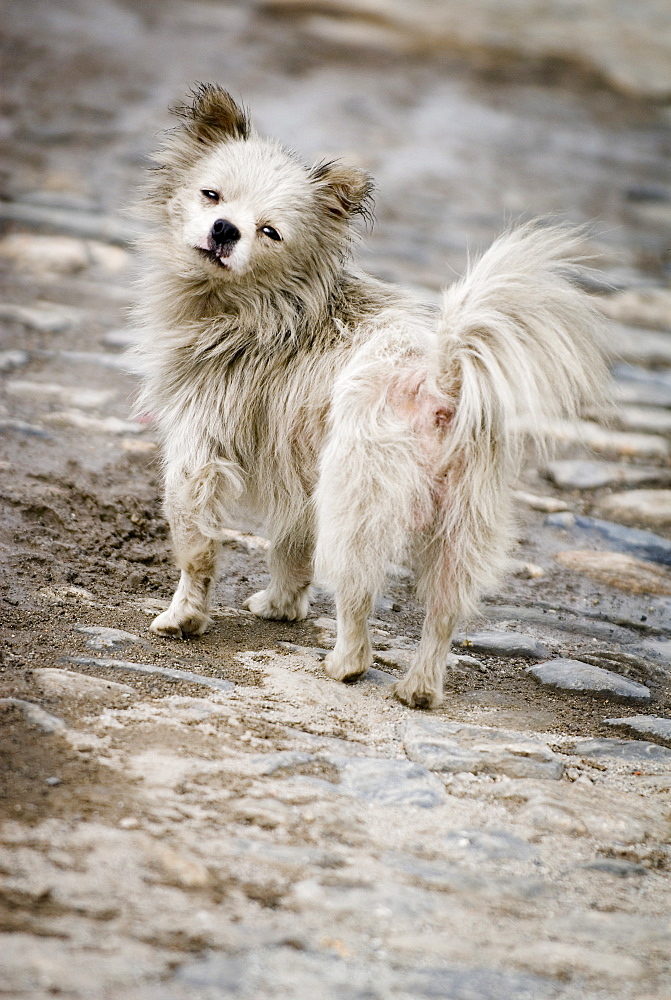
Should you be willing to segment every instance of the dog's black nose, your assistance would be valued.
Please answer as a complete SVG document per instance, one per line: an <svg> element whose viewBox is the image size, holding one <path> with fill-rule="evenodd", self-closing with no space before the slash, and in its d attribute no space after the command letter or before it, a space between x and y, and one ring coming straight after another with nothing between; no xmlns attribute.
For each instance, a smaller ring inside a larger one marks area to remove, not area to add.
<svg viewBox="0 0 671 1000"><path fill-rule="evenodd" d="M222 245L228 243L233 243L239 240L241 236L239 229L233 224L227 220L223 219L217 219L213 225L212 230L212 238L217 245Z"/></svg>

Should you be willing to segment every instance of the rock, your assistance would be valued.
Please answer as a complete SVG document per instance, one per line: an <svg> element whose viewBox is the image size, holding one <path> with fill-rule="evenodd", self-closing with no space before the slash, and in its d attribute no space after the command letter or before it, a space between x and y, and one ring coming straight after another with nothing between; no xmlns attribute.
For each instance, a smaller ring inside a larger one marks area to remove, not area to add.
<svg viewBox="0 0 671 1000"><path fill-rule="evenodd" d="M636 485L648 482L671 482L671 469L643 468L615 462L580 460L559 460L549 463L544 471L546 476L559 487L570 489L594 489L607 486L622 485Z"/></svg>
<svg viewBox="0 0 671 1000"><path fill-rule="evenodd" d="M415 657L415 651L403 648L392 648L381 651L376 649L373 654L375 662L387 666L405 671L410 667Z"/></svg>
<svg viewBox="0 0 671 1000"><path fill-rule="evenodd" d="M386 687L396 682L397 678L387 672L371 666L366 673L360 680L361 681L369 682L378 687Z"/></svg>
<svg viewBox="0 0 671 1000"><path fill-rule="evenodd" d="M362 758L325 755L325 759L337 767L341 778L340 784L334 787L340 792L376 805L391 806L414 806L424 808L432 808L443 803L447 799L443 783L425 768L416 763L405 760Z"/></svg>
<svg viewBox="0 0 671 1000"><path fill-rule="evenodd" d="M547 649L533 636L517 633L484 630L470 634L466 637L458 637L453 640L453 644L461 649L505 657L534 658L542 658L548 655Z"/></svg>
<svg viewBox="0 0 671 1000"><path fill-rule="evenodd" d="M626 700L636 700L649 701L651 697L650 690L646 686L630 680L612 671L576 660L560 658L526 668L526 672L530 674L541 683L550 687Z"/></svg>
<svg viewBox="0 0 671 1000"><path fill-rule="evenodd" d="M671 490L654 489L646 490L641 489L614 494L601 500L598 505L599 512L607 519L613 519L626 524L636 524L640 523L653 528L671 528Z"/></svg>
<svg viewBox="0 0 671 1000"><path fill-rule="evenodd" d="M573 752L577 755L584 758L592 758L613 757L629 761L638 761L653 760L660 763L671 765L671 749L657 744L645 741L610 738L601 738L581 741L575 744Z"/></svg>
<svg viewBox="0 0 671 1000"><path fill-rule="evenodd" d="M588 531L594 531L606 538L618 551L624 551L642 559L671 566L671 541L650 532L628 527L602 519L563 513L548 515L545 520L546 525L568 529L577 528Z"/></svg>
<svg viewBox="0 0 671 1000"><path fill-rule="evenodd" d="M634 647L633 651L642 655L650 658L665 665L671 666L671 640L662 640L653 639L643 641L638 647Z"/></svg>
<svg viewBox="0 0 671 1000"><path fill-rule="evenodd" d="M608 718L603 721L607 724L613 726L623 727L637 734L652 735L671 742L671 719L644 715L619 718Z"/></svg>
<svg viewBox="0 0 671 1000"><path fill-rule="evenodd" d="M52 359L67 365L74 364L83 364L106 368L124 372L135 373L134 362L125 354L120 355L115 353L107 352L80 351L72 350L53 350L45 349L34 352L37 356L48 360Z"/></svg>
<svg viewBox="0 0 671 1000"><path fill-rule="evenodd" d="M407 757L433 771L448 773L498 774L513 778L533 777L556 779L561 777L564 767L563 762L543 743L517 733L485 727L428 719L409 720L402 733Z"/></svg>
<svg viewBox="0 0 671 1000"><path fill-rule="evenodd" d="M616 981L636 981L643 973L643 964L638 960L630 956L594 948L589 948L573 943L553 941L516 944L512 949L510 956L512 962L523 969L551 976L562 982L572 981L577 977L598 977L600 981L609 980L616 987Z"/></svg>
<svg viewBox="0 0 671 1000"><path fill-rule="evenodd" d="M13 221L29 225L47 226L81 238L107 241L124 246L133 242L141 230L136 220L131 224L119 219L96 212L76 210L61 207L32 204L19 201L0 201L0 219ZM53 237L44 237L44 239L53 239Z"/></svg>
<svg viewBox="0 0 671 1000"><path fill-rule="evenodd" d="M625 325L616 322L610 324L607 345L608 352L612 358L618 361L630 361L634 363L644 363L650 365L671 365L671 334L663 332L655 332Z"/></svg>
<svg viewBox="0 0 671 1000"><path fill-rule="evenodd" d="M660 434L671 434L671 411L666 409L653 406L637 406L625 405L619 407L615 415L616 424L624 430Z"/></svg>
<svg viewBox="0 0 671 1000"><path fill-rule="evenodd" d="M140 637L126 631L114 628L95 626L77 625L76 630L80 632L92 636L86 643L89 648L98 649L122 647L129 644L136 643L144 643Z"/></svg>
<svg viewBox="0 0 671 1000"><path fill-rule="evenodd" d="M87 388L68 387L52 383L43 383L24 380L12 380L6 384L6 390L13 395L39 400L54 401L61 405L77 407L84 409L101 408L117 395L113 390L102 390Z"/></svg>
<svg viewBox="0 0 671 1000"><path fill-rule="evenodd" d="M206 686L215 690L226 691L232 690L235 686L232 682L175 668L167 668L146 664L108 658L78 657L67 657L66 662L112 669L129 671L146 674L152 674L186 682Z"/></svg>
<svg viewBox="0 0 671 1000"><path fill-rule="evenodd" d="M538 852L528 842L504 830L495 830L464 829L451 831L444 836L441 843L444 848L452 855L466 858L471 857L493 860L506 859L525 860L535 856Z"/></svg>
<svg viewBox="0 0 671 1000"><path fill-rule="evenodd" d="M253 763L256 765L258 774L268 776L276 774L277 772L312 762L316 759L314 755L308 752L294 751L282 751L274 753L264 754L253 759Z"/></svg>
<svg viewBox="0 0 671 1000"><path fill-rule="evenodd" d="M207 887L211 880L208 870L198 859L175 850L167 845L150 842L147 846L146 855L146 860L157 882L189 891L201 890Z"/></svg>
<svg viewBox="0 0 671 1000"><path fill-rule="evenodd" d="M555 5L539 7L530 0L502 8L495 0L476 0L466 5L437 4L429 0L419 0L410 8L400 0L322 0L317 7L313 0L264 0L264 6L274 11L285 11L294 16L301 11L310 15L305 27L330 41L348 45L371 46L393 53L413 53L462 52L477 57L481 65L509 64L512 55L516 62L541 65L545 62L584 66L623 91L661 100L671 95L668 68L671 55L671 37L657 5L648 0L637 18L628 17L628 11L601 1L579 0L566 9Z"/></svg>
<svg viewBox="0 0 671 1000"><path fill-rule="evenodd" d="M548 513L568 510L569 506L566 501L550 496L539 496L518 490L514 492L514 498L532 509Z"/></svg>
<svg viewBox="0 0 671 1000"><path fill-rule="evenodd" d="M76 239L70 236L54 236L20 233L12 233L0 240L0 255L11 261L17 267L29 270L37 274L76 274L95 264L109 274L117 274L125 270L129 262L129 254L119 247L114 247L98 241ZM0 203L0 218L2 215L2 207Z"/></svg>
<svg viewBox="0 0 671 1000"><path fill-rule="evenodd" d="M68 601L73 600L85 604L96 604L95 594L83 588L70 585L61 585L63 586L50 587L44 588L37 593L39 597L53 604L63 604Z"/></svg>
<svg viewBox="0 0 671 1000"><path fill-rule="evenodd" d="M142 440L131 438L122 438L119 443L122 450L131 456L144 456L151 455L158 450L158 442L147 440Z"/></svg>
<svg viewBox="0 0 671 1000"><path fill-rule="evenodd" d="M9 710L18 710L23 714L29 724L48 734L66 730L66 725L64 721L46 711L37 704L22 699L11 697L0 698L0 709Z"/></svg>
<svg viewBox="0 0 671 1000"><path fill-rule="evenodd" d="M643 865L617 858L598 858L593 861L583 864L579 866L582 870L595 871L613 875L624 878L628 877L646 875L648 870Z"/></svg>
<svg viewBox="0 0 671 1000"><path fill-rule="evenodd" d="M605 316L622 323L667 331L671 331L671 289L664 287L657 288L628 289L606 296L595 298L594 302Z"/></svg>
<svg viewBox="0 0 671 1000"><path fill-rule="evenodd" d="M41 427L21 420L11 419L0 419L0 434L11 432L25 435L31 437L51 438L51 435Z"/></svg>
<svg viewBox="0 0 671 1000"><path fill-rule="evenodd" d="M27 352L20 350L4 350L0 352L0 373L5 373L24 366L29 362L29 356Z"/></svg>
<svg viewBox="0 0 671 1000"><path fill-rule="evenodd" d="M578 421L555 421L546 425L546 433L562 444L580 445L600 454L625 456L652 459L664 459L671 453L669 443L663 438L656 435L606 430L597 423L585 420Z"/></svg>
<svg viewBox="0 0 671 1000"><path fill-rule="evenodd" d="M509 560L509 571L513 577L525 579L538 579L544 577L546 573L545 569L541 566L530 562L526 562L518 560Z"/></svg>
<svg viewBox="0 0 671 1000"><path fill-rule="evenodd" d="M645 593L663 595L671 595L671 572L658 564L637 559L622 553L587 550L570 550L557 553L554 557L558 562L572 570L582 573L599 582L633 593Z"/></svg>
<svg viewBox="0 0 671 1000"><path fill-rule="evenodd" d="M125 350L134 346L138 341L140 335L136 330L129 328L122 328L108 331L102 336L101 341L104 346Z"/></svg>
<svg viewBox="0 0 671 1000"><path fill-rule="evenodd" d="M82 321L84 315L81 310L49 302L36 302L31 306L24 306L11 303L0 303L0 320L7 320L20 323L29 328L44 333L59 333L69 329Z"/></svg>
<svg viewBox="0 0 671 1000"><path fill-rule="evenodd" d="M63 696L76 699L86 699L106 703L115 703L121 698L126 699L136 694L135 689L127 685L63 669L49 668L40 668L33 671L34 676L42 692L49 697L59 697Z"/></svg>
<svg viewBox="0 0 671 1000"><path fill-rule="evenodd" d="M612 383L612 397L614 402L622 406L656 407L667 408L671 407L671 385L667 386L660 384L655 384L651 381L646 383L636 380L617 380ZM637 427L638 430L648 430L648 427Z"/></svg>
<svg viewBox="0 0 671 1000"><path fill-rule="evenodd" d="M90 416L77 410L66 410L45 414L44 419L48 423L61 425L92 433L117 435L142 433L146 428L143 424L112 417L99 418Z"/></svg>

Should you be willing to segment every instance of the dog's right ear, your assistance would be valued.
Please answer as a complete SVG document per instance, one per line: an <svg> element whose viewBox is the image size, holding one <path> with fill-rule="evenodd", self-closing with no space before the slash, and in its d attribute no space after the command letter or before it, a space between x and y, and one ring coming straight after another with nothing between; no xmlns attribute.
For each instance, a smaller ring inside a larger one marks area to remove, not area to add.
<svg viewBox="0 0 671 1000"><path fill-rule="evenodd" d="M251 136L251 123L247 111L236 103L228 92L214 84L200 84L192 93L191 103L180 103L170 110L182 120L182 129L190 138L203 145L211 145L229 138L246 140Z"/></svg>

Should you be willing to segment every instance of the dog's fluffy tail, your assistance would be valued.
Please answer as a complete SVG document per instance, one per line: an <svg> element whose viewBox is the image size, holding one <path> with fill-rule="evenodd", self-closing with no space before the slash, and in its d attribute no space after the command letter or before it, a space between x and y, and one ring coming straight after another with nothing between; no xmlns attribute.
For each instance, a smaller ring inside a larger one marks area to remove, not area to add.
<svg viewBox="0 0 671 1000"><path fill-rule="evenodd" d="M441 367L449 387L458 400L450 436L451 448L460 453L485 446L491 463L493 447L508 465L519 460L525 437L530 435L541 447L545 446L548 426L554 419L575 417L585 405L602 408L606 401L607 370L601 345L603 319L575 280L582 269L579 253L583 238L581 230L565 226L546 226L530 223L504 233L461 279L445 291L440 332Z"/></svg>
<svg viewBox="0 0 671 1000"><path fill-rule="evenodd" d="M438 586L460 618L474 611L481 594L494 586L505 569L514 531L510 486L521 465L524 446L529 437L546 449L548 425L559 417L574 417L585 406L605 406L607 371L600 343L602 320L586 294L574 281L581 268L579 252L583 237L579 230L559 226L545 227L529 224L503 234L460 280L446 290L439 330L439 366L443 390L453 399L455 414L446 437L443 469L446 499L435 537L444 554L433 563L442 567L439 585L432 570L418 585L428 600Z"/></svg>

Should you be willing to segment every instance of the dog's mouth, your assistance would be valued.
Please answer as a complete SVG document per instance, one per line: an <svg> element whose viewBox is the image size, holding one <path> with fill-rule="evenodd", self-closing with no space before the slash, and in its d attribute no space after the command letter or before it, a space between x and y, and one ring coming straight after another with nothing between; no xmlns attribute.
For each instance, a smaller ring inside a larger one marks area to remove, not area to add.
<svg viewBox="0 0 671 1000"><path fill-rule="evenodd" d="M199 254L225 270L232 270L228 258L230 258L234 248L234 243L205 247L199 246L193 247Z"/></svg>

